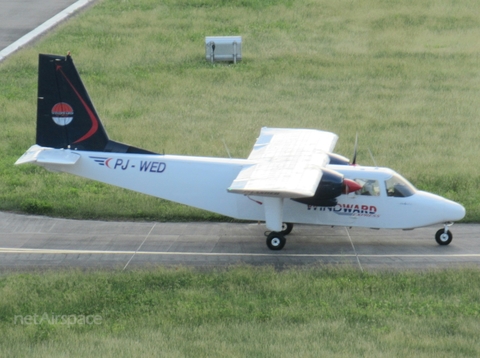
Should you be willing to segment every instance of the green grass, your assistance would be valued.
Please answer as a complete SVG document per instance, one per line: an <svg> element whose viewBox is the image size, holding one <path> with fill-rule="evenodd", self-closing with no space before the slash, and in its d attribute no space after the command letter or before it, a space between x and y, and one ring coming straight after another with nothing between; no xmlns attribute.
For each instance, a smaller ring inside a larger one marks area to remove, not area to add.
<svg viewBox="0 0 480 358"><path fill-rule="evenodd" d="M183 268L172 269L160 268L127 272L82 272L73 270L24 274L18 273L0 277L0 355L48 357L82 356L123 357L139 356L194 357L256 356L260 357L323 356L348 357L354 356L429 357L448 356L475 357L479 355L478 331L480 327L480 277L478 269L469 269L414 273L363 273L350 269L329 268L323 269L291 269L279 272L271 268L236 267L228 269L205 272ZM97 324L67 324L51 319L52 315L73 317L98 316Z"/></svg>
<svg viewBox="0 0 480 358"><path fill-rule="evenodd" d="M15 54L0 65L0 151L0 209L79 218L171 220L224 220L218 216L100 184L27 166L14 167L13 163L35 140L37 56L39 52L63 54L70 51L111 138L154 151L185 155L227 156L223 140L234 157L247 157L262 126L315 128L332 131L341 136L335 152L351 157L355 135L359 133L359 163L373 165L368 149L372 151L377 163L400 172L421 189L431 191L462 203L467 209L466 221L480 221L478 182L480 178L477 149L480 132L480 64L478 60L480 47L480 3L473 1L393 1L249 0L226 1L206 0L124 1L104 0L76 16L33 45ZM243 39L243 61L236 65L211 64L204 60L204 37L210 35L241 35Z"/></svg>

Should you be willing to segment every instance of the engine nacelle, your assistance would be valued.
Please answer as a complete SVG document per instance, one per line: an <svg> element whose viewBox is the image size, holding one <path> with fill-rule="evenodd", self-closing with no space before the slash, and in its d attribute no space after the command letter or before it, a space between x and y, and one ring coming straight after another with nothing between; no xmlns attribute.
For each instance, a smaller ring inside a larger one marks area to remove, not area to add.
<svg viewBox="0 0 480 358"><path fill-rule="evenodd" d="M326 207L335 206L337 202L336 198L341 195L344 191L344 179L343 175L337 172L324 168L322 170L323 174L314 196L306 198L292 199L298 202L309 205L318 206L322 206Z"/></svg>
<svg viewBox="0 0 480 358"><path fill-rule="evenodd" d="M333 153L328 153L329 159L330 159L329 164L334 165L350 165L350 160L347 158L341 155Z"/></svg>

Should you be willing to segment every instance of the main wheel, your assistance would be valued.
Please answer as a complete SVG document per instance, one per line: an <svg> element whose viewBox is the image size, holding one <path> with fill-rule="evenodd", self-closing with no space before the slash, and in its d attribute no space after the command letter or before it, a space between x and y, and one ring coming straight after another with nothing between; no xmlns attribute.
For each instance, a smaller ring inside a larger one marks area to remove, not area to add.
<svg viewBox="0 0 480 358"><path fill-rule="evenodd" d="M287 235L291 232L293 228L293 224L291 223L283 223L282 225L282 229L281 234L286 235Z"/></svg>
<svg viewBox="0 0 480 358"><path fill-rule="evenodd" d="M445 229L441 229L439 230L438 230L435 236L435 238L436 242L440 245L449 245L453 238L451 231L447 231L446 233Z"/></svg>
<svg viewBox="0 0 480 358"><path fill-rule="evenodd" d="M285 246L286 240L286 239L282 233L276 232L272 232L267 236L266 243L269 249L274 250L280 250Z"/></svg>

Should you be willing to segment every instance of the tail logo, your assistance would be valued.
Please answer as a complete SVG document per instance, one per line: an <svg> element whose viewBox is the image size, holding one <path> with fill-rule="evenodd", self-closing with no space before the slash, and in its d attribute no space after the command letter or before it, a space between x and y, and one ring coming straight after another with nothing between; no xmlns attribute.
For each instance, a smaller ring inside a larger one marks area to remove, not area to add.
<svg viewBox="0 0 480 358"><path fill-rule="evenodd" d="M92 122L92 126L88 132L83 136L79 139L72 143L78 143L83 141L89 138L95 134L99 126L99 124L95 114L85 101L80 94L75 88L71 82L65 74L62 69L62 66L58 65L55 69L60 72L75 93L87 112ZM72 111L73 113L73 108Z"/></svg>
<svg viewBox="0 0 480 358"><path fill-rule="evenodd" d="M55 123L60 126L65 126L69 124L70 124L73 119L73 113L74 115L73 108L68 104L63 102L59 102L53 106L52 111L51 109L52 114L52 118Z"/></svg>

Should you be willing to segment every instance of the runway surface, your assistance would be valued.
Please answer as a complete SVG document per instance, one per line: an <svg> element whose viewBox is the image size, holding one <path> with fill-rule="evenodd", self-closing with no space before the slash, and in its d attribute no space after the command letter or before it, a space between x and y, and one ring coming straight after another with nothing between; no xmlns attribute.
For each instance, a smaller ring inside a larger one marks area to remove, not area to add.
<svg viewBox="0 0 480 358"><path fill-rule="evenodd" d="M199 267L224 267L237 264L270 265L280 268L297 266L349 265L361 270L378 269L386 270L443 268L480 265L480 224L458 224L453 226L454 239L449 246L438 246L433 237L438 227L423 228L410 231L384 230L297 225L288 237L286 247L280 251L271 251L265 246L264 225L244 223L186 223L116 222L73 220L21 215L0 212L0 271L63 267L96 268L107 268L122 270L161 265L179 265Z"/></svg>

